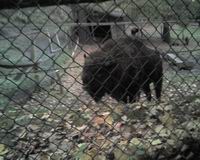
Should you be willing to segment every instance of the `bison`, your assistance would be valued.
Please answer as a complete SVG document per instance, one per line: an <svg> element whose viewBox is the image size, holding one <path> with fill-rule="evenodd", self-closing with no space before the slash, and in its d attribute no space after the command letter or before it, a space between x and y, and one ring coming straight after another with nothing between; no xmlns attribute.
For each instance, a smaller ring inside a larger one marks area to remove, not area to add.
<svg viewBox="0 0 200 160"><path fill-rule="evenodd" d="M83 87L96 102L98 102L107 94L116 100L121 101L125 103L131 103L136 101L139 97L140 91L144 91L149 102L152 99L150 85L153 82L155 89L156 97L158 101L160 101L162 88L162 81L163 73L162 64L162 60L158 51L147 48L140 38L128 37L125 38L121 38L115 41L111 39L105 42L102 47L93 52L89 56L85 56L85 62L83 66L82 79Z"/></svg>

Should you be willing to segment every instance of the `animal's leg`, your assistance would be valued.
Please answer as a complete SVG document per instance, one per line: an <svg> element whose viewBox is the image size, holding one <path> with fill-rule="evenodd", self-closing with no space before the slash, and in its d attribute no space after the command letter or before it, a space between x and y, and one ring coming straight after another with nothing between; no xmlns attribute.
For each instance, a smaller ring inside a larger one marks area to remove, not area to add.
<svg viewBox="0 0 200 160"><path fill-rule="evenodd" d="M139 90L136 96L136 102L139 102L140 98L141 91Z"/></svg>
<svg viewBox="0 0 200 160"><path fill-rule="evenodd" d="M148 101L151 101L151 97L152 99L151 94L150 85L151 84L147 83L143 86L143 90L146 95Z"/></svg>
<svg viewBox="0 0 200 160"><path fill-rule="evenodd" d="M158 79L158 81L154 83L155 91L157 100L160 102L161 98L162 86L162 79L161 77L159 81Z"/></svg>
<svg viewBox="0 0 200 160"><path fill-rule="evenodd" d="M98 103L102 98L105 94L105 91L101 89L97 91L94 93L89 94L92 96L96 103L97 102Z"/></svg>

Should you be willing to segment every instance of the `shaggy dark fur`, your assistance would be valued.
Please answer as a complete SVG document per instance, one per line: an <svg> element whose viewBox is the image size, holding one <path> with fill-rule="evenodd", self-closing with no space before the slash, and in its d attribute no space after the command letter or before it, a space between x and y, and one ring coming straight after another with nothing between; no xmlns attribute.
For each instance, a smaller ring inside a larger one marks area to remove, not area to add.
<svg viewBox="0 0 200 160"><path fill-rule="evenodd" d="M87 57L85 57L85 62L83 68L82 79L83 83L83 87L97 103L105 94L109 94L112 97L118 101L122 101L126 103L131 102L135 102L140 93L140 89L144 91L149 101L151 100L151 96L150 83L153 82L155 87L156 96L158 100L160 100L162 87L162 61L159 52L153 50L146 47L140 40L136 38L129 37L127 38L122 38L116 41L109 40L104 44L102 48L92 53Z"/></svg>

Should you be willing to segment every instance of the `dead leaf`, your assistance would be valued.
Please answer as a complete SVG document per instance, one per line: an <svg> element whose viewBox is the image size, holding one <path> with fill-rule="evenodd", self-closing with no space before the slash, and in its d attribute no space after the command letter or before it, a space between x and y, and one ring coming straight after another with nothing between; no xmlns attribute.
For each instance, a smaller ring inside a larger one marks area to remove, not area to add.
<svg viewBox="0 0 200 160"><path fill-rule="evenodd" d="M4 144L0 144L0 156L1 156L5 155L8 151L8 150Z"/></svg>
<svg viewBox="0 0 200 160"><path fill-rule="evenodd" d="M106 140L102 141L103 144L101 148L105 149L109 149L113 144L114 143L109 140L105 139Z"/></svg>
<svg viewBox="0 0 200 160"><path fill-rule="evenodd" d="M126 140L122 141L121 141L117 144L122 145L127 145L128 143L128 141Z"/></svg>
<svg viewBox="0 0 200 160"><path fill-rule="evenodd" d="M21 130L18 134L17 132L18 135L17 136L21 138L24 138L27 134L27 130L26 129L22 129L22 132Z"/></svg>
<svg viewBox="0 0 200 160"><path fill-rule="evenodd" d="M167 112L165 112L164 115L159 117L159 118L163 125L167 127L169 129L173 129L174 124L174 120L171 114Z"/></svg>
<svg viewBox="0 0 200 160"><path fill-rule="evenodd" d="M120 105L117 105L114 109L114 113L116 113L120 115L123 113L124 106Z"/></svg>
<svg viewBox="0 0 200 160"><path fill-rule="evenodd" d="M113 119L110 114L110 112L106 112L102 113L102 114L97 116L93 118L92 122L94 123L94 126L98 126L102 124L108 124L106 125L111 126L113 123Z"/></svg>
<svg viewBox="0 0 200 160"><path fill-rule="evenodd" d="M141 158L145 156L146 152L144 150L138 149L138 151L137 149L135 153L136 157L139 157L137 158L138 160L140 156Z"/></svg>
<svg viewBox="0 0 200 160"><path fill-rule="evenodd" d="M159 134L160 137L169 137L171 135L171 131L167 129L162 129L160 133Z"/></svg>
<svg viewBox="0 0 200 160"><path fill-rule="evenodd" d="M200 122L198 120L194 120L193 121L185 122L183 125L186 127L183 127L189 130L194 130L200 128Z"/></svg>
<svg viewBox="0 0 200 160"><path fill-rule="evenodd" d="M96 138L98 140L105 140L107 138L105 136L99 133L97 133Z"/></svg>
<svg viewBox="0 0 200 160"><path fill-rule="evenodd" d="M91 157L95 157L95 155L97 155L99 151L98 149L93 147L92 149L91 147L91 149L87 151L87 154Z"/></svg>
<svg viewBox="0 0 200 160"><path fill-rule="evenodd" d="M59 160L63 159L63 154L65 153L61 150L57 149L57 151L52 154L51 153L50 159L53 160ZM41 160L42 160L42 159L41 158Z"/></svg>
<svg viewBox="0 0 200 160"><path fill-rule="evenodd" d="M90 138L88 139L95 137L97 133L95 132L97 131L95 131L91 129L86 132L82 133L82 135L84 136L84 140L86 138Z"/></svg>
<svg viewBox="0 0 200 160"><path fill-rule="evenodd" d="M86 157L87 158L85 154L86 148L87 150L88 144L86 143L80 143L82 144L78 144L78 150L76 154L75 152L75 155L76 159L81 160L79 159L84 158ZM87 154L87 156L88 156L88 155ZM82 160L83 160L84 159L82 159Z"/></svg>
<svg viewBox="0 0 200 160"><path fill-rule="evenodd" d="M106 159L105 155L98 155L96 156L92 159L99 160L106 160Z"/></svg>
<svg viewBox="0 0 200 160"><path fill-rule="evenodd" d="M40 154L40 159L43 160L50 160L51 158L52 157L48 154L43 152Z"/></svg>
<svg viewBox="0 0 200 160"><path fill-rule="evenodd" d="M36 131L40 129L41 128L37 125L32 125L31 123L28 127L28 129L30 129L32 131Z"/></svg>
<svg viewBox="0 0 200 160"><path fill-rule="evenodd" d="M122 138L122 136L120 135L115 135L117 136L112 136L110 139L111 142L112 140L112 143L116 143L120 141Z"/></svg>
<svg viewBox="0 0 200 160"><path fill-rule="evenodd" d="M87 125L83 125L79 127L75 127L80 131L81 131L85 130L88 126Z"/></svg>
<svg viewBox="0 0 200 160"><path fill-rule="evenodd" d="M99 115L107 116L110 115L110 112L104 112Z"/></svg>
<svg viewBox="0 0 200 160"><path fill-rule="evenodd" d="M28 123L32 120L30 119L33 119L33 114L28 114L30 115L26 115L20 116L14 120L17 122L17 123L23 125Z"/></svg>
<svg viewBox="0 0 200 160"><path fill-rule="evenodd" d="M163 125L157 125L155 129L156 134L157 133L160 133L161 131L162 129L163 131L164 127Z"/></svg>
<svg viewBox="0 0 200 160"><path fill-rule="evenodd" d="M167 137L171 135L171 131L162 125L157 125L155 129L155 131L158 135L159 134L160 137Z"/></svg>
<svg viewBox="0 0 200 160"><path fill-rule="evenodd" d="M126 122L128 120L127 115L126 117L125 115L121 117L122 120Z"/></svg>
<svg viewBox="0 0 200 160"><path fill-rule="evenodd" d="M127 151L128 150L128 146L129 144L128 140L123 140L118 143L117 144L117 148L121 150L126 150ZM116 143L116 142L115 141L115 143Z"/></svg>
<svg viewBox="0 0 200 160"><path fill-rule="evenodd" d="M112 126L113 122L113 118L109 115L110 116L107 116L105 120L108 125L109 123L109 126Z"/></svg>
<svg viewBox="0 0 200 160"><path fill-rule="evenodd" d="M41 118L42 120L46 120L50 117L51 113L52 112L47 112L49 113L44 113L42 117Z"/></svg>
<svg viewBox="0 0 200 160"><path fill-rule="evenodd" d="M130 158L127 154L127 153L124 152L120 149L116 148L115 150L114 148L114 152L115 158L117 160L128 160Z"/></svg>
<svg viewBox="0 0 200 160"><path fill-rule="evenodd" d="M162 144L162 141L160 139L156 139L152 141L151 144L154 145L158 145Z"/></svg>
<svg viewBox="0 0 200 160"><path fill-rule="evenodd" d="M95 126L99 125L104 124L105 120L104 122L104 117L102 116L97 116L99 117L95 117L92 122L93 122Z"/></svg>
<svg viewBox="0 0 200 160"><path fill-rule="evenodd" d="M173 106L171 105L167 105L164 107L165 111L171 111L173 108Z"/></svg>
<svg viewBox="0 0 200 160"><path fill-rule="evenodd" d="M121 131L121 135L125 138L128 139L133 135L133 132L131 128L132 127L124 126Z"/></svg>
<svg viewBox="0 0 200 160"><path fill-rule="evenodd" d="M78 160L93 160L93 159L90 155L86 154L82 154L81 157L80 156Z"/></svg>
<svg viewBox="0 0 200 160"><path fill-rule="evenodd" d="M130 142L136 146L140 145L141 144L141 140L137 138L133 138Z"/></svg>
<svg viewBox="0 0 200 160"><path fill-rule="evenodd" d="M175 146L175 142L176 143L173 139L168 139L167 141L167 145L168 144L172 146Z"/></svg>
<svg viewBox="0 0 200 160"><path fill-rule="evenodd" d="M186 130L182 129L177 129L173 130L174 135L173 133L170 137L174 139L175 140L177 140L177 137L184 137L188 136L188 132Z"/></svg>
<svg viewBox="0 0 200 160"><path fill-rule="evenodd" d="M120 131L122 128L124 124L125 123L119 122L117 122L114 126L114 127L116 131Z"/></svg>

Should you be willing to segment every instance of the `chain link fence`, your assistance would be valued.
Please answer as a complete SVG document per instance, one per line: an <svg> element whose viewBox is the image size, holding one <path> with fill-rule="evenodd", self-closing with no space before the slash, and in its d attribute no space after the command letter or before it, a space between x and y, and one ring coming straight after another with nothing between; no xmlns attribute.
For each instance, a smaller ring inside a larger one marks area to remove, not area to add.
<svg viewBox="0 0 200 160"><path fill-rule="evenodd" d="M2 4L0 12L0 159L17 160L48 160L53 159L62 160L200 160L200 154L200 62L200 29L199 25L200 5L199 0L141 0L105 1L93 3L86 0L81 1L27 2L23 1L15 2L1 0Z"/></svg>

